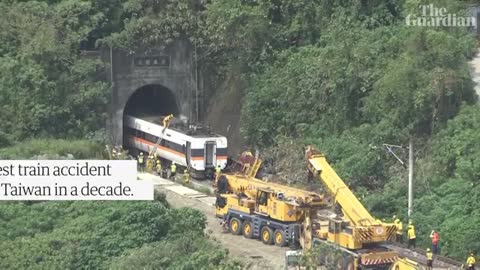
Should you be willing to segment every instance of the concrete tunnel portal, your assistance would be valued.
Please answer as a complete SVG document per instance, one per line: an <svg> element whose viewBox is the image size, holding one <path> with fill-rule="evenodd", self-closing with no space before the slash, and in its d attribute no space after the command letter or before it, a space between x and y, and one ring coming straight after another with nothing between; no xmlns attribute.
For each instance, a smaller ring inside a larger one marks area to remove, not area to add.
<svg viewBox="0 0 480 270"><path fill-rule="evenodd" d="M126 114L138 117L149 116L161 116L170 114L179 115L179 107L175 96L171 90L158 84L153 84L151 85L146 85L138 89L131 95L126 104L124 110L124 114Z"/></svg>
<svg viewBox="0 0 480 270"><path fill-rule="evenodd" d="M103 48L98 55L107 64L109 78L112 84L112 91L109 117L107 124L108 139L115 145L123 145L125 132L123 120L126 114L138 117L145 115L165 115L173 113L177 120L187 121L191 119L198 119L192 115L195 102L193 95L197 78L203 78L201 71L198 77L194 77L196 68L192 62L194 50L189 40L182 38L165 47L152 47L138 48L134 51L119 49L111 49Z"/></svg>

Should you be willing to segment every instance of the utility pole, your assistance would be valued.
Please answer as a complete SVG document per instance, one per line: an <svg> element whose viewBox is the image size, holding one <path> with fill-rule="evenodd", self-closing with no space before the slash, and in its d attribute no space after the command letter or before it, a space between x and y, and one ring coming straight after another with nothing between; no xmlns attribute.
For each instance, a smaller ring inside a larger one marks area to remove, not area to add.
<svg viewBox="0 0 480 270"><path fill-rule="evenodd" d="M199 92L198 83L199 85L198 78L198 63L197 46L197 42L195 39L194 50L195 68L195 120L197 124L199 121Z"/></svg>
<svg viewBox="0 0 480 270"><path fill-rule="evenodd" d="M408 178L408 217L410 220L413 209L413 160L413 140L414 139L410 138L409 143L409 148L408 146L409 152L409 163L408 167L409 171Z"/></svg>
<svg viewBox="0 0 480 270"><path fill-rule="evenodd" d="M404 168L408 168L408 216L409 220L413 211L413 140L414 139L410 138L408 147L396 145L387 144L383 144L386 148L389 154L392 154L400 163ZM409 150L408 155L408 167L405 163L393 150L394 148L403 149L407 149Z"/></svg>

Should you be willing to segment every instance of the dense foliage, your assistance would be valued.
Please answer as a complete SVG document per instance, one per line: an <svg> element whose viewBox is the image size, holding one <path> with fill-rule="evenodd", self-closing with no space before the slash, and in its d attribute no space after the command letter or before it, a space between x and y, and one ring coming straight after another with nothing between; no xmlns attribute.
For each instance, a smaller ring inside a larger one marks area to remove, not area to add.
<svg viewBox="0 0 480 270"><path fill-rule="evenodd" d="M227 261L227 253L204 237L205 217L198 211L186 208L174 209L170 208L164 198L160 196L160 200L153 202L58 202L24 203L0 203L0 227L3 233L1 235L0 268L5 269L107 269L112 267L116 269L132 269L133 265L143 269L197 269L208 265L215 268L236 266ZM157 255L155 257L145 256L153 252ZM209 250L215 250L212 254Z"/></svg>
<svg viewBox="0 0 480 270"><path fill-rule="evenodd" d="M173 235L169 239L151 244L145 245L138 249L134 250L126 255L117 259L112 265L112 269L208 269L241 269L241 265L236 262L226 260L228 254L228 250L222 249L203 238L199 238L197 234L193 232L183 233L184 234Z"/></svg>
<svg viewBox="0 0 480 270"><path fill-rule="evenodd" d="M99 60L80 57L80 44L97 25L100 17L89 2L77 1L63 1L54 7L42 2L30 1L26 2L0 3L0 10L2 14L0 20L0 82L0 106L2 110L0 117L1 129L10 131L8 136L16 140L33 136L80 137L103 128L108 94L108 84L102 81L103 64Z"/></svg>
<svg viewBox="0 0 480 270"><path fill-rule="evenodd" d="M433 229L439 230L442 235L442 252L462 259L469 250L480 250L480 246L475 239L479 239L478 229L475 223L480 222L480 214L478 206L478 199L480 195L480 189L478 188L480 159L480 148L478 142L480 134L480 106L463 106L459 114L453 119L448 122L447 127L434 136L427 150L427 154L423 155L417 162L416 195L414 218L417 222L419 234L425 236ZM369 203L377 213L381 214L386 207L391 213L400 213L404 216L404 208L406 204L406 181L396 177L396 183L391 182L383 194L378 194L369 198ZM428 245L428 237L422 237L422 245Z"/></svg>
<svg viewBox="0 0 480 270"><path fill-rule="evenodd" d="M284 50L275 55L273 65L267 65L262 73L253 75L252 88L247 97L244 121L245 133L252 144L261 145L272 145L278 135L310 137L326 136L330 134L340 134L346 130L365 124L370 124L386 133L373 139L404 139L411 135L433 134L437 125L442 126L451 116L456 114L462 101L473 102L473 91L466 59L471 53L471 38L464 33L453 34L432 29L413 29L403 26L378 27L372 30L356 26L340 20L338 25L348 25L328 28L317 46L306 46Z"/></svg>
<svg viewBox="0 0 480 270"><path fill-rule="evenodd" d="M43 159L57 159L60 157L68 157L80 159L97 158L101 157L102 146L95 142L88 140L73 140L51 139L32 139L34 140L29 140L4 148L0 148L0 159L32 159L36 158Z"/></svg>
<svg viewBox="0 0 480 270"><path fill-rule="evenodd" d="M225 0L205 1L183 0L62 0L24 1L8 0L0 3L0 106L0 148L29 137L59 137L102 138L109 84L103 80L103 64L98 60L81 56L81 50L110 46L131 50L146 46L166 46L180 38L189 39L198 50L199 58L212 74L223 72L241 73L250 85L243 101L242 132L250 146L258 148L270 157L267 170L278 174L280 179L298 185L303 185L303 146L313 144L326 154L338 172L377 216L389 218L396 213L406 222L406 170L384 151L382 143L405 144L412 138L415 144L416 169L414 217L421 245L426 247L430 230L436 228L440 231L442 252L463 259L469 248L480 253L476 227L480 222L478 210L480 155L478 140L480 115L467 62L474 52L476 42L463 27L408 27L405 22L405 15L421 12L418 5L432 3L424 0L312 0ZM160 231L151 230L140 236L133 232L125 232L125 242L118 241L119 235L104 230L110 226L136 227L143 222L160 222L153 214L167 218L177 212L158 204L108 205L92 204L83 210L76 204L41 203L32 205L8 204L2 206L28 216L28 211L49 211L45 222L36 226L21 223L28 221L11 219L4 242L2 249L18 249L17 255L1 253L2 268L31 263L44 267L74 268L81 259L93 262L106 261L101 267L128 268L129 264L142 268L196 268L191 265L225 266L223 250L205 257L204 250L212 245L202 239L194 240L187 249L188 234L172 232L170 224L161 224ZM93 148L85 142L49 144L47 140L0 150L1 157L31 156L31 149L48 145L53 149L42 154L85 156ZM145 219L117 220L107 225L111 211L130 216L125 209L136 210L138 205L144 206ZM465 1L435 0L435 6L446 7L449 13L463 14ZM98 207L98 213L89 212L100 224L91 223L84 217L78 219L64 210L88 211L88 207ZM164 260L173 249L195 254L188 258L180 256L178 261ZM79 231L81 226L89 226L96 232ZM25 246L15 241L25 234ZM28 261L14 261L24 255ZM183 236L176 239L170 238L169 234ZM87 247L80 244L83 240L91 244ZM26 228L21 232L18 223ZM107 238L99 239L102 232ZM152 261L142 260L152 256ZM66 255L60 256L60 248Z"/></svg>

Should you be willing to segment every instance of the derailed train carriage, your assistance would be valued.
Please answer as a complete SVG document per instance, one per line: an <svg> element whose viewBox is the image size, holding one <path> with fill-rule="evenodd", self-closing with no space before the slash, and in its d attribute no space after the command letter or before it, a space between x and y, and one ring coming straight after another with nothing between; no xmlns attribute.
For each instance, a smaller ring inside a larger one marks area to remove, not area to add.
<svg viewBox="0 0 480 270"><path fill-rule="evenodd" d="M127 114L124 119L124 143L129 147L148 153L155 149L158 156L165 160L169 165L172 161L178 165L190 168L190 173L197 178L211 178L217 166L224 170L227 164L227 137L212 133L207 127L200 125L189 125L176 121L172 121L168 128L164 129L162 122L163 119L158 117L146 117L138 118Z"/></svg>

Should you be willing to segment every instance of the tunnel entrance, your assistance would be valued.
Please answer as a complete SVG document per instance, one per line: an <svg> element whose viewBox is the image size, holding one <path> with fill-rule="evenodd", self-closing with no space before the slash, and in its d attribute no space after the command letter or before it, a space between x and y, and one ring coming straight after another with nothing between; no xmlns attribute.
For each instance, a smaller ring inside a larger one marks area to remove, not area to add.
<svg viewBox="0 0 480 270"><path fill-rule="evenodd" d="M149 121L161 124L161 116L172 114L177 117L180 111L176 101L175 95L167 88L160 85L154 85L147 85L140 88L131 95L124 108L124 120L125 121L125 115L129 115ZM130 141L129 136L139 136L139 133L132 129L126 126L125 122L124 122L123 129L123 145L130 153L134 155L138 154L138 149L135 149ZM147 139L147 138L140 135L143 139Z"/></svg>
<svg viewBox="0 0 480 270"><path fill-rule="evenodd" d="M171 90L163 86L153 84L155 85L147 85L140 88L132 94L127 103L124 110L124 114L126 114L138 117L151 116L161 116L170 114L179 115L179 109L174 95Z"/></svg>

